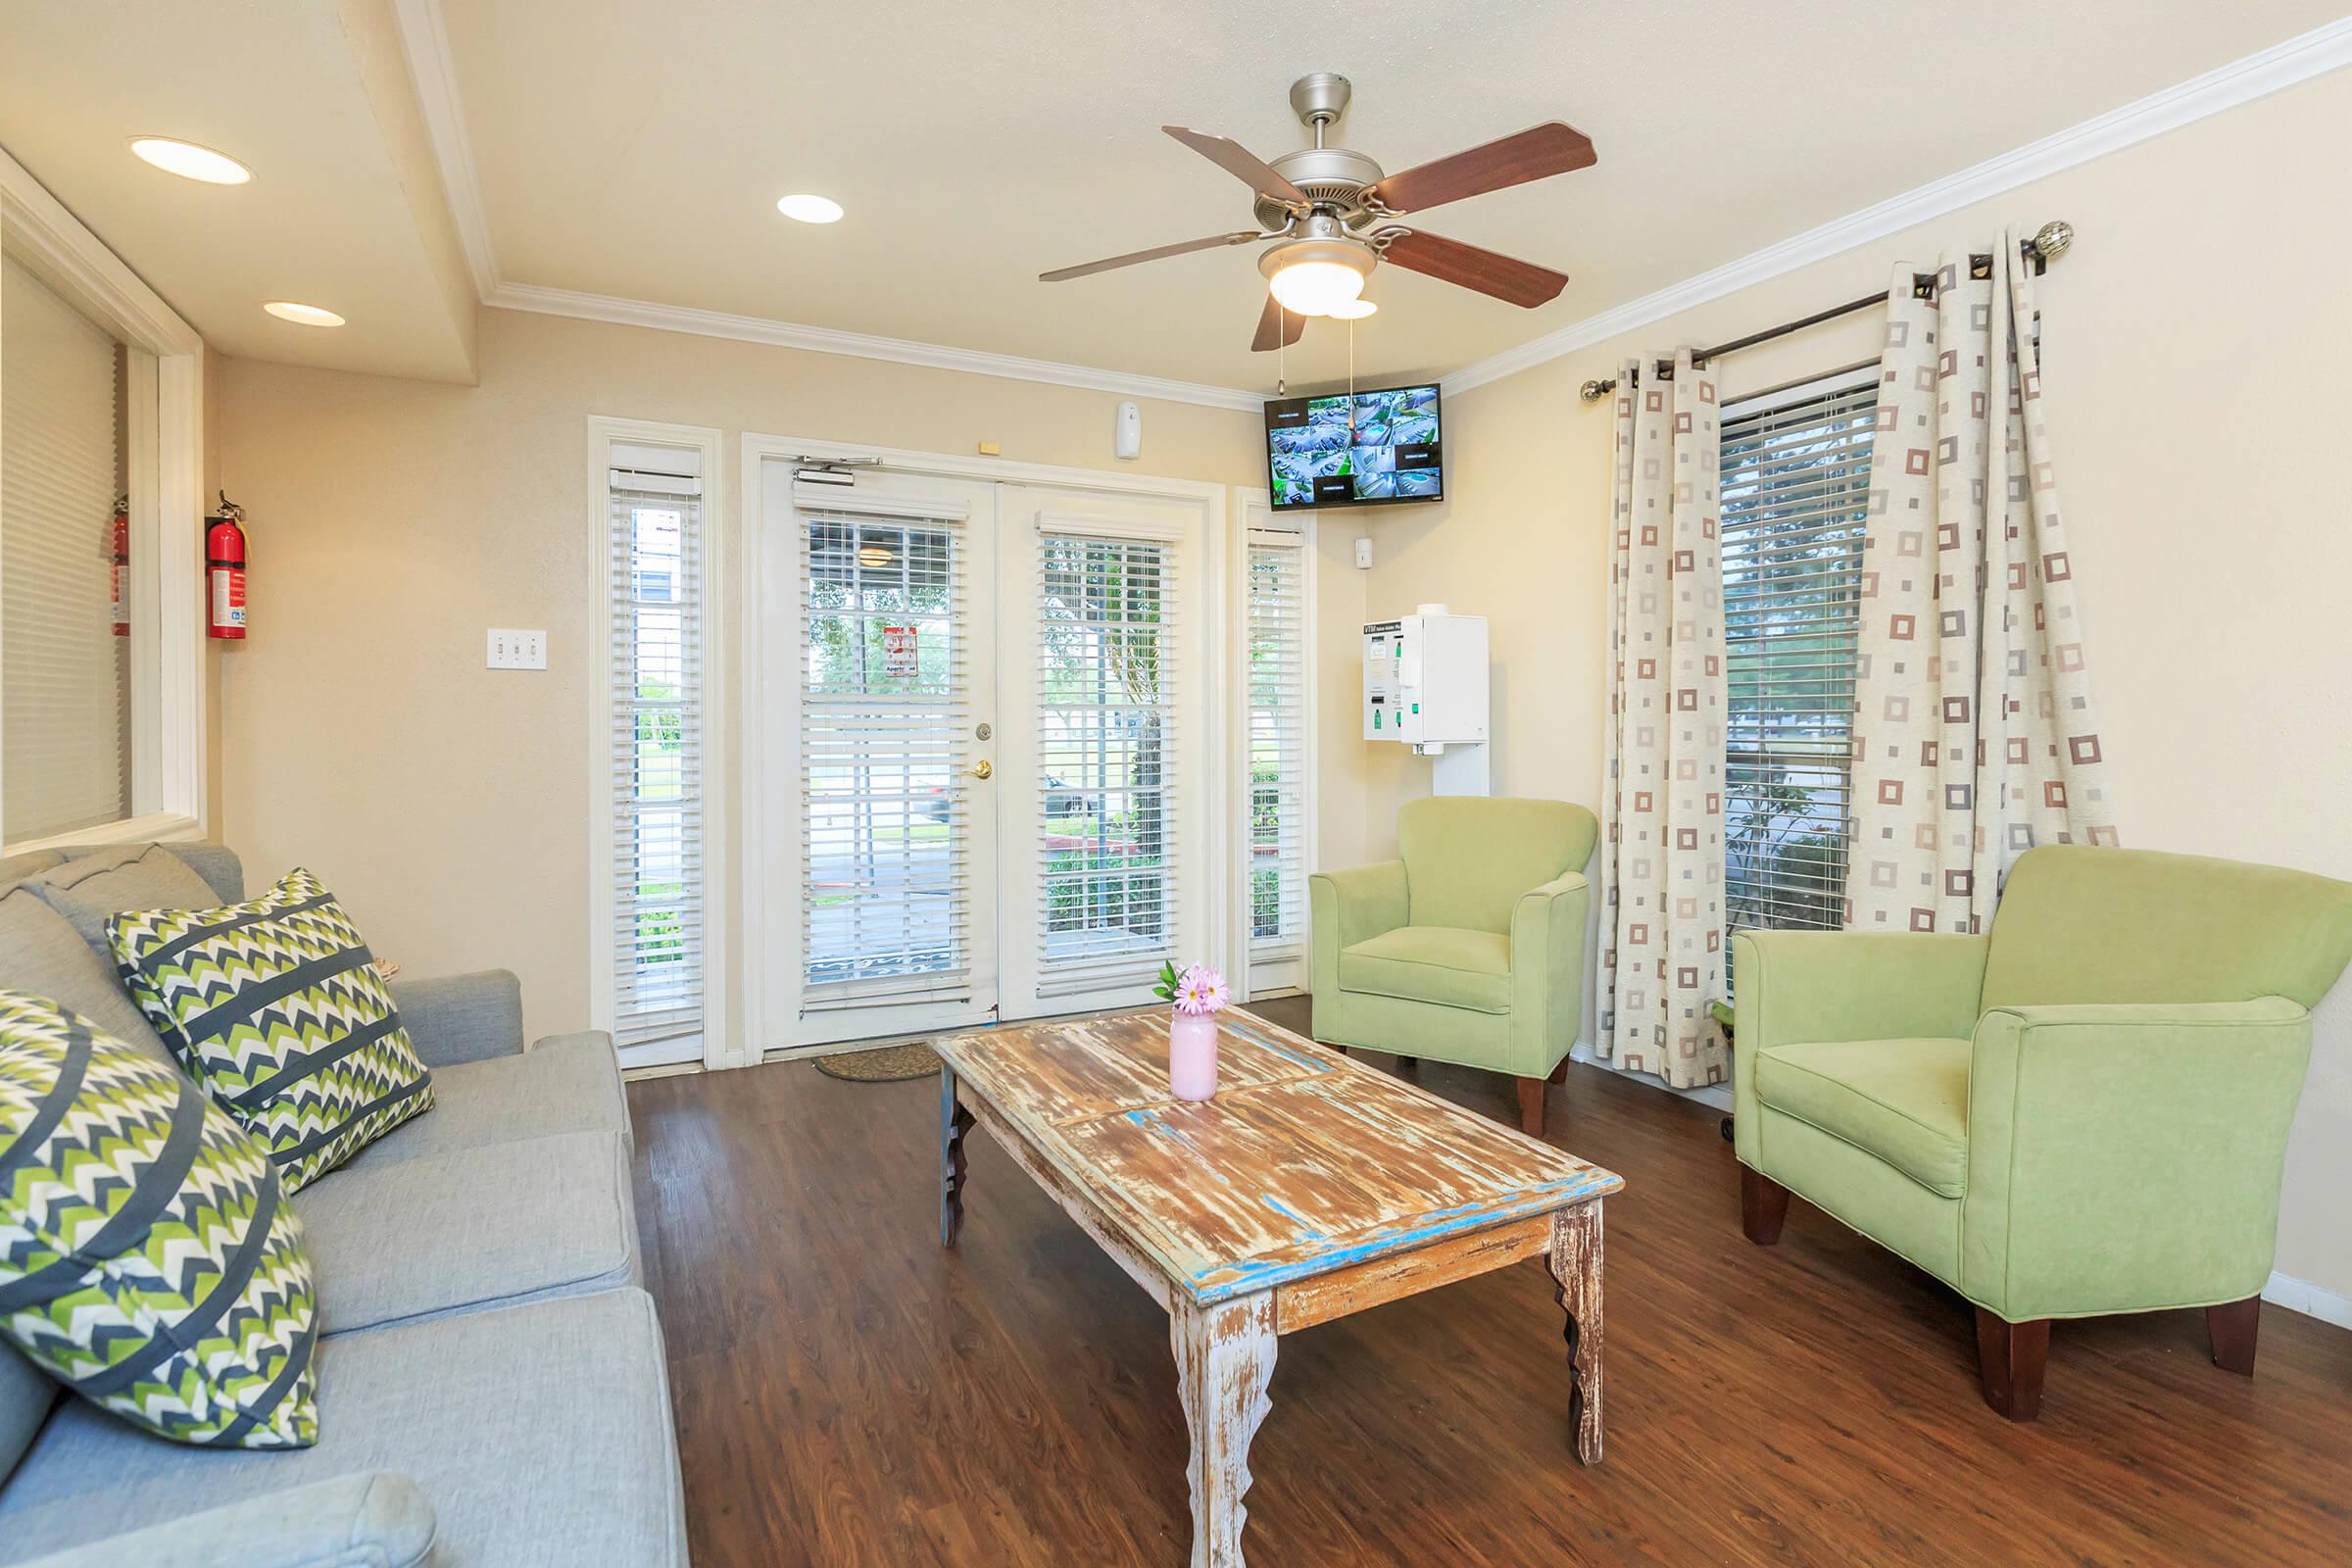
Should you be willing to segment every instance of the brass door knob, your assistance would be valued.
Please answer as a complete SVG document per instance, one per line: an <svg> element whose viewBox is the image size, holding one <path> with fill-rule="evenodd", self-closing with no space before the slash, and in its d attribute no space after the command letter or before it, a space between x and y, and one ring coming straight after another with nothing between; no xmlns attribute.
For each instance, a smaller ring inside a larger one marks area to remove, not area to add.
<svg viewBox="0 0 2352 1568"><path fill-rule="evenodd" d="M967 770L973 778L987 780L993 776L993 765L988 760L979 760Z"/></svg>

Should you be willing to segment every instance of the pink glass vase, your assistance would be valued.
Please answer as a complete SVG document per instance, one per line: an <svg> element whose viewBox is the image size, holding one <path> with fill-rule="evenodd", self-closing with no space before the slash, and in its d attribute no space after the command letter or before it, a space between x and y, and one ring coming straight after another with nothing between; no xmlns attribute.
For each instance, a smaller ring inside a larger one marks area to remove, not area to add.
<svg viewBox="0 0 2352 1568"><path fill-rule="evenodd" d="M1214 1013L1195 1015L1173 1010L1169 1027L1171 1091L1178 1100L1196 1102L1210 1100L1216 1089L1218 1025Z"/></svg>

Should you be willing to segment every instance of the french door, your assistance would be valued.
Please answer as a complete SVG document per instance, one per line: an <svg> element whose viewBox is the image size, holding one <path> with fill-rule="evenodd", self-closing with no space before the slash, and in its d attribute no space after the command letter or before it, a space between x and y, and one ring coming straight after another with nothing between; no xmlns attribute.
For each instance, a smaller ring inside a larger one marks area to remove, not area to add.
<svg viewBox="0 0 2352 1568"><path fill-rule="evenodd" d="M1202 509L1185 502L918 473L858 473L853 485L810 483L790 460L766 459L760 476L759 606L768 777L759 782L764 813L762 1047L771 1050L919 1033L1145 1002L1160 962L1200 953L1212 895L1205 886L1203 700Z"/></svg>

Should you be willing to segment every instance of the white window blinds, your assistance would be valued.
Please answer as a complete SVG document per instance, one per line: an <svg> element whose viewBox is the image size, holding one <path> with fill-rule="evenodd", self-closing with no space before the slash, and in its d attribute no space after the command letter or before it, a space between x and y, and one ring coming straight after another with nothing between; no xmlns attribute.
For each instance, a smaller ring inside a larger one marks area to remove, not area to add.
<svg viewBox="0 0 2352 1568"><path fill-rule="evenodd" d="M1305 923L1305 768L1308 741L1305 729L1306 660L1303 548L1298 535L1253 534L1248 548L1247 596L1249 722L1250 953L1257 959L1289 956L1302 950Z"/></svg>
<svg viewBox="0 0 2352 1568"><path fill-rule="evenodd" d="M803 1013L886 1003L953 1001L969 995L971 896L968 808L961 787L973 731L966 611L967 544L961 521L938 517L873 514L804 501L803 882Z"/></svg>
<svg viewBox="0 0 2352 1568"><path fill-rule="evenodd" d="M702 480L695 474L660 471L652 455L641 467L609 469L612 825L614 1036L623 1049L693 1042L704 1029L705 954L704 680L702 555L704 549ZM691 466L690 455L680 453L674 466Z"/></svg>
<svg viewBox="0 0 2352 1568"><path fill-rule="evenodd" d="M116 341L14 260L0 261L0 831L10 840L29 839L121 819L129 814L129 624L116 635L113 520L123 486L122 350Z"/></svg>
<svg viewBox="0 0 2352 1568"><path fill-rule="evenodd" d="M1729 927L1840 927L1849 834L1850 743L1862 551L1875 412L1875 381L1838 390L1812 393L1727 416L1721 427L1721 536L1729 696L1726 830Z"/></svg>
<svg viewBox="0 0 2352 1568"><path fill-rule="evenodd" d="M1066 996L1143 983L1169 957L1176 933L1176 793L1167 774L1175 756L1176 560L1169 543L1074 533L1041 536L1038 558L1039 663L1037 846L1039 864L1038 995Z"/></svg>

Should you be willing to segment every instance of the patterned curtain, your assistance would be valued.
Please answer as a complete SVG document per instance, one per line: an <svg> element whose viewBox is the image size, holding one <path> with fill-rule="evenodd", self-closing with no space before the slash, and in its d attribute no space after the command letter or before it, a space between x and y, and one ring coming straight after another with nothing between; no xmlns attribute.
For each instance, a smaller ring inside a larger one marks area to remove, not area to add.
<svg viewBox="0 0 2352 1568"><path fill-rule="evenodd" d="M1891 286L1864 549L1853 748L1855 831L1845 892L1847 926L1864 930L1976 932L1985 928L2009 865L2035 843L2116 843L2110 795L2042 413L2033 277L2012 232L1990 253L1948 258L1932 273L1899 264Z"/></svg>
<svg viewBox="0 0 2352 1568"><path fill-rule="evenodd" d="M1671 360L1622 364L1616 383L1610 627L1612 693L1602 807L1601 898L1610 933L1600 956L1598 1054L1625 1070L1654 1073L1677 1088L1726 1082L1729 1054L1707 1008L1723 993L1724 777L1727 703L1718 520L1719 460L1718 401L1712 371L1696 369L1687 349Z"/></svg>

